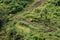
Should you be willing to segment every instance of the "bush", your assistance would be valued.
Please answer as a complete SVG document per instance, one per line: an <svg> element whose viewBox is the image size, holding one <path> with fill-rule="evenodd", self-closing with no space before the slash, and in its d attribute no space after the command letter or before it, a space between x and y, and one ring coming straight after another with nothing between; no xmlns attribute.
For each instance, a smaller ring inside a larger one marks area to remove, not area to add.
<svg viewBox="0 0 60 40"><path fill-rule="evenodd" d="M60 0L56 3L56 6L60 6Z"/></svg>
<svg viewBox="0 0 60 40"><path fill-rule="evenodd" d="M0 0L0 7L2 8L0 8L4 13L13 14L17 13L18 12L23 10L23 8L27 7L27 6L34 1L30 0Z"/></svg>

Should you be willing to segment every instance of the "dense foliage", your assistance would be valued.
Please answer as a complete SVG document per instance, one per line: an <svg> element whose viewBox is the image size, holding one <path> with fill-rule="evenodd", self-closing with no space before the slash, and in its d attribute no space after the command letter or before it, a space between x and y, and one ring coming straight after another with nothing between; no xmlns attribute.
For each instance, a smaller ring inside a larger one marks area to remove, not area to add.
<svg viewBox="0 0 60 40"><path fill-rule="evenodd" d="M34 5L33 7L36 5L33 4L37 2L38 4L38 1L41 1L39 0L0 0L0 40L60 40L60 0L48 0L44 3L46 4L40 5L38 7L32 8L27 8L30 7L33 5ZM28 11L25 11L26 10Z"/></svg>
<svg viewBox="0 0 60 40"><path fill-rule="evenodd" d="M0 10L4 12L5 13L11 14L9 13L14 14L19 11L22 11L23 9L24 8L30 4L31 2L32 4L32 0L0 0Z"/></svg>

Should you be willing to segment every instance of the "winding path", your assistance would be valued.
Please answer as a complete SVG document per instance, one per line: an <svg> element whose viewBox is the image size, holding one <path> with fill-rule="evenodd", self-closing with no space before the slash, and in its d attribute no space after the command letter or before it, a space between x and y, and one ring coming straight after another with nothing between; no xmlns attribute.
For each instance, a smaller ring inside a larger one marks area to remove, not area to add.
<svg viewBox="0 0 60 40"><path fill-rule="evenodd" d="M38 32L44 32L44 33L56 31L57 29L53 27L48 25L49 24L44 23L40 23L36 21L31 20L34 22L31 22L23 18L16 18L16 20L20 20L28 22L33 24L37 24L45 26L49 28L48 30L42 30ZM47 0L41 0L37 2L30 7L30 9L33 9L45 3ZM28 9L27 11L29 11Z"/></svg>

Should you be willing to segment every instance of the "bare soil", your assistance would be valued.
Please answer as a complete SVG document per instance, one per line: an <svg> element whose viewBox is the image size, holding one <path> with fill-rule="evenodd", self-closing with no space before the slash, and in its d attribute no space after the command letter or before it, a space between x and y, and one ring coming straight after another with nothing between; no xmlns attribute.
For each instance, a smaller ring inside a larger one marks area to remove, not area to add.
<svg viewBox="0 0 60 40"><path fill-rule="evenodd" d="M41 0L37 2L30 7L33 8L34 8L39 6L45 3L47 0Z"/></svg>

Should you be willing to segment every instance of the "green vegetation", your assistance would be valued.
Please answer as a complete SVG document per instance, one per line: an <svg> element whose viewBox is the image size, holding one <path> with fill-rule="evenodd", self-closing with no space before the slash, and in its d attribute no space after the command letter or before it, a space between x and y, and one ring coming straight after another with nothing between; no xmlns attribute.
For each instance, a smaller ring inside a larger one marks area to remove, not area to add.
<svg viewBox="0 0 60 40"><path fill-rule="evenodd" d="M0 0L0 40L60 40L60 0Z"/></svg>

